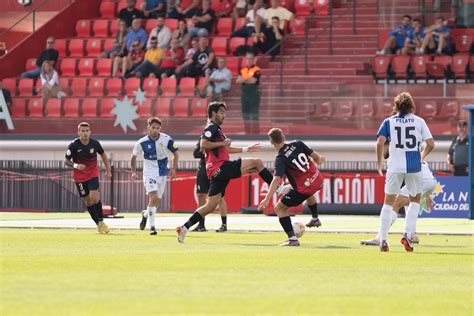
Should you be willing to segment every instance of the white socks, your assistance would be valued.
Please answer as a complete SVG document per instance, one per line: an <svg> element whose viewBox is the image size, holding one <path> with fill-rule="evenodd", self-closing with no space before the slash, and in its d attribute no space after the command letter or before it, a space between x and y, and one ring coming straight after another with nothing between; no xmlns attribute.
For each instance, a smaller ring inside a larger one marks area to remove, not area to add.
<svg viewBox="0 0 474 316"><path fill-rule="evenodd" d="M379 234L380 240L387 240L388 234L389 229L392 223L392 219L393 207L389 205L384 204L381 211L380 216L380 230Z"/></svg>
<svg viewBox="0 0 474 316"><path fill-rule="evenodd" d="M393 209L392 207L391 217L392 215L390 227L391 226L394 224L398 217L398 213L393 210ZM374 239L376 239L380 240L380 235L378 232L376 236Z"/></svg>
<svg viewBox="0 0 474 316"><path fill-rule="evenodd" d="M418 216L420 205L419 203L414 202L410 202L410 203L406 211L406 219L405 232L410 239L410 236L416 232L416 223Z"/></svg>
<svg viewBox="0 0 474 316"><path fill-rule="evenodd" d="M150 227L155 227L156 214L157 208L155 207L148 207L147 210L148 211L144 213L148 215L149 216L144 216L148 218L149 218Z"/></svg>

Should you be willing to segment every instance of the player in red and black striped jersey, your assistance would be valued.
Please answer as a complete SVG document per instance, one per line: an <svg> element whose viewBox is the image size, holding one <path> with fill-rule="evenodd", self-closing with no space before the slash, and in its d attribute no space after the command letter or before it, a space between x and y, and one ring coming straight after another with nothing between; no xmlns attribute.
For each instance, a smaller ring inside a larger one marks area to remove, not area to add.
<svg viewBox="0 0 474 316"><path fill-rule="evenodd" d="M317 204L314 194L322 188L324 179L320 172L316 167L315 163L319 165L325 162L325 158L307 146L304 142L300 141L285 142L285 137L280 128L272 128L268 134L271 144L279 151L275 161L275 170L274 177L266 196L259 205L259 209L265 209L268 205L271 199L282 179L286 175L292 188L280 199L275 207L275 211L279 218L280 223L289 238L282 246L300 246L299 242L293 230L292 223L287 211L289 207L296 206L306 201L309 208L312 214L312 220L305 226L310 227L318 227L321 225L318 217Z"/></svg>
<svg viewBox="0 0 474 316"><path fill-rule="evenodd" d="M108 233L109 229L103 221L103 212L98 189L99 187L99 170L97 162L97 154L99 154L106 168L105 177L111 177L111 168L106 154L98 141L90 138L91 133L89 124L86 122L81 122L78 126L78 132L79 138L77 138L69 144L65 157L65 165L73 168L73 177L80 195L83 199L92 218L96 224L100 233Z"/></svg>

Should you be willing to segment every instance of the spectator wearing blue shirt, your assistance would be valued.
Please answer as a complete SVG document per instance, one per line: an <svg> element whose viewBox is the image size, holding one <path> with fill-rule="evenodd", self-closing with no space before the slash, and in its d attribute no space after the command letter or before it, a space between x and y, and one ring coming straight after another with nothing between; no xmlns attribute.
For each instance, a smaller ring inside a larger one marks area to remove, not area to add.
<svg viewBox="0 0 474 316"><path fill-rule="evenodd" d="M413 55L418 52L422 45L425 34L424 35L425 30L419 18L414 18L412 24L413 28L409 31L403 48L401 52L402 55Z"/></svg>
<svg viewBox="0 0 474 316"><path fill-rule="evenodd" d="M141 19L134 19L132 23L132 27L128 31L121 49L120 56L124 56L128 54L128 53L131 49L133 42L137 40L139 41L142 49L144 48L147 42L147 34L145 30L141 27Z"/></svg>
<svg viewBox="0 0 474 316"><path fill-rule="evenodd" d="M425 37L422 44L420 50L416 53L421 54L427 53L430 54L450 54L450 44L449 39L451 30L445 24L443 17L439 17L435 20L435 24L425 29Z"/></svg>
<svg viewBox="0 0 474 316"><path fill-rule="evenodd" d="M409 30L410 32L413 28L411 25L412 18L408 15L405 15L400 26L395 27L392 32L389 33L389 37L385 43L383 49L377 52L377 55L395 54L404 47L405 41L407 37Z"/></svg>
<svg viewBox="0 0 474 316"><path fill-rule="evenodd" d="M144 13L145 18L151 18L164 17L166 13L166 0L145 0L142 4L141 8Z"/></svg>

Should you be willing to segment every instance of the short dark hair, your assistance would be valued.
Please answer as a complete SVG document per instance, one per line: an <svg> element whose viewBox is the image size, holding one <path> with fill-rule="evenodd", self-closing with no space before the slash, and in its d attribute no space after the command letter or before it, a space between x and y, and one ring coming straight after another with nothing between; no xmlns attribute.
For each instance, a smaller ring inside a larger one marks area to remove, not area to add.
<svg viewBox="0 0 474 316"><path fill-rule="evenodd" d="M147 125L150 126L154 123L156 123L160 125L160 127L162 123L161 121L158 117L154 116L156 117L151 117L147 119Z"/></svg>
<svg viewBox="0 0 474 316"><path fill-rule="evenodd" d="M268 135L271 141L276 144L279 144L283 142L284 135L281 129L279 128L272 128L268 133Z"/></svg>
<svg viewBox="0 0 474 316"><path fill-rule="evenodd" d="M412 17L409 15L405 15L404 14L403 19L407 18L411 20L412 20Z"/></svg>
<svg viewBox="0 0 474 316"><path fill-rule="evenodd" d="M272 19L272 20L275 19L279 20L281 19L277 16L273 16Z"/></svg>
<svg viewBox="0 0 474 316"><path fill-rule="evenodd" d="M395 111L401 115L404 116L410 113L411 113L414 108L414 102L412 97L410 93L406 92L402 92L394 98L393 104L394 106L394 111Z"/></svg>
<svg viewBox="0 0 474 316"><path fill-rule="evenodd" d="M465 126L469 125L468 124L466 120L459 120L457 125L460 127Z"/></svg>
<svg viewBox="0 0 474 316"><path fill-rule="evenodd" d="M90 128L90 126L88 122L80 122L78 125L78 130L82 127L86 127Z"/></svg>
<svg viewBox="0 0 474 316"><path fill-rule="evenodd" d="M151 40L157 40L157 38L158 37L154 36L149 39Z"/></svg>
<svg viewBox="0 0 474 316"><path fill-rule="evenodd" d="M417 17L418 18L415 18L414 17L413 22L417 22L421 23L421 19Z"/></svg>
<svg viewBox="0 0 474 316"><path fill-rule="evenodd" d="M217 113L220 109L222 107L225 109L227 109L226 103L221 101L215 101L210 103L209 102L207 111L208 113L208 118L210 118L212 117L212 113L215 112Z"/></svg>

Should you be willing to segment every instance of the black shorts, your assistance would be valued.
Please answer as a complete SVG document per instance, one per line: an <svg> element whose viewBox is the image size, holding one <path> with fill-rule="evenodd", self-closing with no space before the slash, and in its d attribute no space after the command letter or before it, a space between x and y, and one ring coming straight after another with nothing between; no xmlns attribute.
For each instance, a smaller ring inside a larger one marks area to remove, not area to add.
<svg viewBox="0 0 474 316"><path fill-rule="evenodd" d="M223 197L225 194L225 190L228 184L231 179L240 178L241 176L241 166L242 162L240 158L233 161L225 161L221 166L214 174L210 180L210 188L207 196L212 196L216 195L220 193Z"/></svg>
<svg viewBox="0 0 474 316"><path fill-rule="evenodd" d="M292 189L290 191L281 198L281 202L286 206L291 207L298 206L311 196L300 193Z"/></svg>
<svg viewBox="0 0 474 316"><path fill-rule="evenodd" d="M99 186L99 181L98 177L96 177L84 182L76 182L76 186L81 198L83 198L89 195L90 191L98 190Z"/></svg>
<svg viewBox="0 0 474 316"><path fill-rule="evenodd" d="M198 168L198 170L196 174L196 193L206 193L206 195L209 191L210 185L210 181L208 177L207 176L205 168Z"/></svg>

